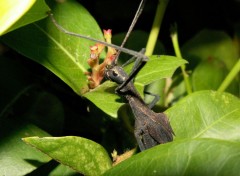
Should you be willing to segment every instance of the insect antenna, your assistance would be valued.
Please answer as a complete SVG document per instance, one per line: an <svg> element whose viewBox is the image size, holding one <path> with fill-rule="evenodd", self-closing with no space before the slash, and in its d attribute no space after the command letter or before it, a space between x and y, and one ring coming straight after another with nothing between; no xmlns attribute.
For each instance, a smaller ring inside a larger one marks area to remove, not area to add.
<svg viewBox="0 0 240 176"><path fill-rule="evenodd" d="M126 35L125 36L125 37L120 47L123 48L132 31L142 12L146 2L146 0L141 0L141 1L137 10L137 12L136 12L131 24ZM115 58L114 62L115 66L117 64L118 58L121 52L121 50L118 50L118 51ZM142 54L144 54L143 52Z"/></svg>
<svg viewBox="0 0 240 176"><path fill-rule="evenodd" d="M64 28L59 24L58 24L53 15L51 12L48 12L48 14L50 18L53 23L59 30L68 35L74 36L76 37L85 39L93 41L99 43L103 44L103 45L111 47L128 54L133 56L138 57L144 58L144 60L148 60L148 59L144 54L137 52L136 51L125 48L112 44L108 43L104 41L99 41L101 40L96 39L86 36L77 33L71 32ZM144 1L146 0L141 0Z"/></svg>

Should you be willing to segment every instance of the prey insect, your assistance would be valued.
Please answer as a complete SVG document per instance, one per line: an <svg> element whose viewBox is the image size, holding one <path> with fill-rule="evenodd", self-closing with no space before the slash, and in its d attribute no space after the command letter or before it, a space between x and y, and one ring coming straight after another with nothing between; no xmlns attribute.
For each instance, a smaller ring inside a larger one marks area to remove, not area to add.
<svg viewBox="0 0 240 176"><path fill-rule="evenodd" d="M141 2L131 25L123 42L121 46L114 45L106 42L101 41L88 37L68 31L62 27L56 22L51 13L49 14L53 22L57 28L67 34L94 41L107 46L117 49L118 51L115 56L115 58L110 64L106 66L104 73L104 77L118 84L118 86L115 91L120 95L126 98L131 108L135 118L134 134L141 152L142 151L157 145L172 141L174 133L170 125L169 121L167 117L164 113L157 113L151 110L151 109L159 98L155 98L151 104L147 105L141 97L135 88L133 83L133 79L148 61L148 57L143 54L143 52L138 52L131 50L127 49L123 47L135 24L143 9L146 0L141 0ZM129 75L125 72L121 66L117 65L118 58L121 52L124 52L128 54L133 55L136 59L135 63L131 72Z"/></svg>

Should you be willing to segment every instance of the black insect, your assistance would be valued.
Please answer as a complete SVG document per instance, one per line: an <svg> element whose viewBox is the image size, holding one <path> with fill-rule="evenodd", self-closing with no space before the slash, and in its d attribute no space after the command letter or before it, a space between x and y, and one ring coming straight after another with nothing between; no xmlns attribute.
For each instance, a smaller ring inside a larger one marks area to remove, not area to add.
<svg viewBox="0 0 240 176"><path fill-rule="evenodd" d="M173 131L169 123L168 119L166 115L162 113L156 113L150 109L151 107L147 106L141 97L134 87L132 79L129 79L129 76L124 71L122 67L115 65L109 65L106 69L105 74L106 78L110 79L111 81L115 82L120 85L116 88L116 92L120 95L124 96L127 99L130 106L135 117L135 125L134 134L138 143L139 147L141 151L163 143L169 142L173 140Z"/></svg>
<svg viewBox="0 0 240 176"><path fill-rule="evenodd" d="M164 113L156 113L153 111L151 109L157 101L158 97L157 96L149 106L143 100L140 95L136 90L133 83L133 79L146 63L148 61L148 57L141 52L137 52L124 48L123 47L135 24L142 11L146 0L142 0L133 21L123 42L121 46L118 46L101 41L94 39L78 34L70 32L60 26L54 19L52 13L50 16L54 24L62 31L67 34L94 41L114 48L118 50L118 53L116 54L116 58L112 63L105 68L104 76L111 81L115 82L119 85L116 89L116 93L126 98L130 106L135 117L135 125L134 134L140 149L142 151L157 145L160 144L172 141L174 133L170 125L169 121L167 117ZM134 56L136 59L135 63L131 72L129 75L124 71L122 67L117 65L117 60L120 52L124 52Z"/></svg>

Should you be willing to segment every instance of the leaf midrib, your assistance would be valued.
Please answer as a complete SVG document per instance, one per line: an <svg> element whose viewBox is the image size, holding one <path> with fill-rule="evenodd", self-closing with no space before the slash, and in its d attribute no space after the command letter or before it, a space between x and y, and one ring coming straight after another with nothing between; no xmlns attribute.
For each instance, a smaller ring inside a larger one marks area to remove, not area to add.
<svg viewBox="0 0 240 176"><path fill-rule="evenodd" d="M85 68L81 65L76 63L75 60L75 57L62 46L61 43L60 43L56 40L46 31L40 26L35 23L34 24L43 34L47 36L47 38L48 38L54 42L65 54L77 65L82 72L87 72L86 68Z"/></svg>
<svg viewBox="0 0 240 176"><path fill-rule="evenodd" d="M224 115L218 119L214 121L214 122L209 125L203 130L193 137L194 138L198 138L199 137L212 127L219 122L223 120L221 119L223 119L236 111L240 110L238 109L239 108L235 109L228 113Z"/></svg>

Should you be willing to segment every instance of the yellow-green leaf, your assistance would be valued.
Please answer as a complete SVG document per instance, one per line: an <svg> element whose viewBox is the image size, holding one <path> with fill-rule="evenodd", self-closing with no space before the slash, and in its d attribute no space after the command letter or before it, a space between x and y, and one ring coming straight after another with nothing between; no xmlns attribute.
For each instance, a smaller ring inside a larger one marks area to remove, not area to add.
<svg viewBox="0 0 240 176"><path fill-rule="evenodd" d="M111 161L107 153L104 148L100 145L90 140L84 138L71 136L65 137L47 137L43 138L35 137L24 138L23 140L28 144L36 148L62 164L66 165L79 172L85 175L94 176L94 175L99 176L107 170L111 168Z"/></svg>

